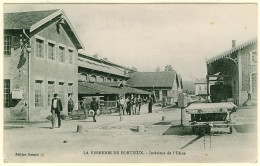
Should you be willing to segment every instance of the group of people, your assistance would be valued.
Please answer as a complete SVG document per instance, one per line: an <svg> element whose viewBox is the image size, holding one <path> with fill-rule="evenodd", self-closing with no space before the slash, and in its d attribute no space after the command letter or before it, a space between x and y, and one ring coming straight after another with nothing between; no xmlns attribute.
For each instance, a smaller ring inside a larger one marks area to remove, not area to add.
<svg viewBox="0 0 260 166"><path fill-rule="evenodd" d="M140 95L136 96L135 97L132 93L131 96L126 97L124 100L122 96L119 96L119 98L117 102L117 110L119 111L119 115L125 115L125 112L128 115L139 115L141 110L141 107L143 103L142 98L141 99ZM148 105L148 113L152 113L153 98L149 94Z"/></svg>
<svg viewBox="0 0 260 166"><path fill-rule="evenodd" d="M119 96L119 98L117 102L117 108L119 112L119 115L125 115L125 113L128 115L135 115L140 114L141 107L143 102L139 94L137 97L132 94L131 96L128 96L124 101L123 96ZM59 97L59 94L55 93L51 103L52 123L52 128L53 130L55 124L55 120L56 116L58 120L58 128L62 127L61 126L61 116L63 109L62 102ZM90 105L90 109L94 111L93 120L93 122L97 122L96 121L97 110L99 109L99 103L97 102L95 97L93 97ZM69 97L68 104L68 115L72 115L71 114L74 108L74 103L72 99L72 98L71 94ZM148 113L152 113L153 98L149 94L148 103Z"/></svg>
<svg viewBox="0 0 260 166"><path fill-rule="evenodd" d="M58 128L62 127L61 126L61 117L63 109L63 107L61 99L60 100L59 95L60 94L56 93L55 92L54 97L52 100L51 107L52 119L51 117L52 121L52 126L51 128L53 129L55 124L55 120L57 116L58 122ZM72 115L71 114L74 108L74 103L72 99L72 97L73 96L69 95L68 106L68 115Z"/></svg>

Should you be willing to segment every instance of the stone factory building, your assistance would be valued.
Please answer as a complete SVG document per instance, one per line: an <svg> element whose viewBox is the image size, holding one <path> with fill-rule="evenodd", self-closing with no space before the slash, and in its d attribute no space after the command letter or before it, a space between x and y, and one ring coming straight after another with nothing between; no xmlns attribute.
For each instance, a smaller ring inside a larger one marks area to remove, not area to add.
<svg viewBox="0 0 260 166"><path fill-rule="evenodd" d="M50 105L54 93L59 93L60 97L62 101L65 114L67 110L68 95L72 95L73 100L77 103L78 97L78 50L83 49L83 45L63 10L48 10L44 11L37 11L10 13L4 13L4 94L5 120L12 119L14 116L16 119L39 120L50 114Z"/></svg>
<svg viewBox="0 0 260 166"><path fill-rule="evenodd" d="M257 104L257 66L258 60L257 43L257 39L254 39L237 46L235 45L235 41L232 41L232 48L229 50L208 60L207 61L207 82L211 82L211 78L216 78L218 79L213 81L220 81L232 88L232 97L237 105L241 106L247 101L249 93L251 94L251 98L252 104Z"/></svg>

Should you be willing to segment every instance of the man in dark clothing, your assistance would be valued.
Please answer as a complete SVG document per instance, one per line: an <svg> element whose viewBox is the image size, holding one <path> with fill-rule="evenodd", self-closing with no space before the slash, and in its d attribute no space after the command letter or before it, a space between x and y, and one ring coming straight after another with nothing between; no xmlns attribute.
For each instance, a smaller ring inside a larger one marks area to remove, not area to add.
<svg viewBox="0 0 260 166"><path fill-rule="evenodd" d="M54 99L53 97L51 106L52 120L52 129L54 128L55 122L55 117L57 114L58 122L58 128L60 128L61 124L61 113L63 110L62 103L60 99L59 100L59 96L56 92L54 95Z"/></svg>
<svg viewBox="0 0 260 166"><path fill-rule="evenodd" d="M151 95L149 95L148 102L148 113L152 113L153 97L152 99Z"/></svg>
<svg viewBox="0 0 260 166"><path fill-rule="evenodd" d="M96 122L95 116L97 115L97 110L99 109L99 105L97 101L96 102L96 98L93 97L91 102L91 106L90 109L94 111L93 120L93 122Z"/></svg>

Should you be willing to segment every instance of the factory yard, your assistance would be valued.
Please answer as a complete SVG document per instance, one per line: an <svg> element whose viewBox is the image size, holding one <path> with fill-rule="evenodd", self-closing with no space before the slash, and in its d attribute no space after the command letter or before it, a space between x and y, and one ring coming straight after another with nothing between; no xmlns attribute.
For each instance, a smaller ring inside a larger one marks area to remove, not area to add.
<svg viewBox="0 0 260 166"><path fill-rule="evenodd" d="M192 134L190 127L180 127L180 108L163 108L154 106L152 115L147 113L147 105L143 105L141 115L124 116L121 120L117 113L97 116L97 123L92 122L92 117L82 120L63 120L61 128L50 129L51 123L48 121L40 123L11 122L5 123L4 136L4 156L5 162L14 163L28 163L33 162L40 163L50 163L54 162L61 163L70 162L74 163L97 162L101 163L106 162L156 162L179 162L205 162L256 162L257 158L256 107L239 108L234 117L237 125L233 127L233 133L229 134L224 132L216 132L211 136L208 135L200 136ZM138 132L137 127L141 125L145 128L143 132ZM77 125L83 126L83 132L77 132ZM166 118L162 122L162 116Z"/></svg>

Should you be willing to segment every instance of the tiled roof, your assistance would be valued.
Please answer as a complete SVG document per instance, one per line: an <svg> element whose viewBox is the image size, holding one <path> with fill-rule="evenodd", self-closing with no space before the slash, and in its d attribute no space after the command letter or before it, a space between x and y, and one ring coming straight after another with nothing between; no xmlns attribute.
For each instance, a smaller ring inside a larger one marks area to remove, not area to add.
<svg viewBox="0 0 260 166"><path fill-rule="evenodd" d="M257 42L257 39L253 39L253 40L248 41L240 45L238 45L238 46L228 50L214 57L209 59L208 61L207 59L207 64L209 64L213 62L218 60L219 59L224 58L229 55L236 51L238 51L244 48L245 47L246 47L253 44Z"/></svg>
<svg viewBox="0 0 260 166"><path fill-rule="evenodd" d="M123 92L121 91L117 88L106 86L96 83L86 82L83 83L79 83L78 86L78 93L81 94L89 95L104 94L120 94Z"/></svg>
<svg viewBox="0 0 260 166"><path fill-rule="evenodd" d="M120 87L122 88L113 87L102 85L99 83L83 82L85 83L79 83L78 86L78 93L82 95L97 95L102 94L100 95L109 94L125 94L129 93L134 94L151 94L151 92L149 92L134 88L130 87Z"/></svg>
<svg viewBox="0 0 260 166"><path fill-rule="evenodd" d="M30 29L30 27L48 16L58 11L60 9L56 9L57 10L34 11L26 12L6 13L4 15L4 29Z"/></svg>
<svg viewBox="0 0 260 166"><path fill-rule="evenodd" d="M127 82L127 84L133 87L172 87L174 82L176 79L176 72L174 71L165 71L163 72L137 72L133 73L133 77L130 78Z"/></svg>
<svg viewBox="0 0 260 166"><path fill-rule="evenodd" d="M32 32L48 22L60 16L63 18L65 23L63 25L64 29L68 32L67 33L71 38L78 49L82 49L85 47L84 46L72 25L66 15L64 11L60 9L55 9L55 10L35 11L21 12L9 13L5 13L4 16L4 29L6 30L21 29L29 29L31 33Z"/></svg>

